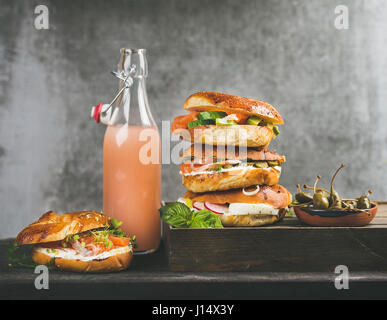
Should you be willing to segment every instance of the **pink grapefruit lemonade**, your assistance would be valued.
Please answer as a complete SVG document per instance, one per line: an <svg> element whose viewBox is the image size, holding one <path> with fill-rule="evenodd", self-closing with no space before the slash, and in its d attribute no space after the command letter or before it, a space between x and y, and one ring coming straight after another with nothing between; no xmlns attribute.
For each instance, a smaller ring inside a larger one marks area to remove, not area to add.
<svg viewBox="0 0 387 320"><path fill-rule="evenodd" d="M161 143L157 127L135 126L121 125L123 126L107 126L104 142L103 207L106 215L123 222L121 227L124 232L132 237L136 236L138 246L136 251L153 252L159 247L161 232L160 218L158 210L161 202Z"/></svg>

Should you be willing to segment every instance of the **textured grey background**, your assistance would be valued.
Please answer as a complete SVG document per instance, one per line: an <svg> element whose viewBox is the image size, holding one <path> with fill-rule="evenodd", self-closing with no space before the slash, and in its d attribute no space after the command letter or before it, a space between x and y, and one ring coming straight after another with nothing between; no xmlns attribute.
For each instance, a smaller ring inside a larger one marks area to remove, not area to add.
<svg viewBox="0 0 387 320"><path fill-rule="evenodd" d="M186 97L197 90L214 90L267 100L280 111L286 122L272 148L286 155L288 159L280 182L294 192L296 183L312 183L317 172L326 177L343 161L349 166L337 179L337 189L347 196L354 196L372 187L375 199L387 199L387 106L387 1L379 0L333 1L302 0L294 1L188 1L184 0L166 1L151 0L141 1L9 1L0 0L0 59L0 238L13 236L24 226L50 208L59 211L102 208L102 148L104 128L89 119L89 107L100 101L109 101L117 87L117 82L109 73L117 64L120 47L147 47L149 64L148 93L152 109L158 123L184 113L181 108ZM184 192L176 165L164 165L163 170L163 199L173 200ZM33 26L35 5L47 4L50 11L50 29L37 31ZM339 31L334 28L334 8L341 3L349 6L350 29Z"/></svg>

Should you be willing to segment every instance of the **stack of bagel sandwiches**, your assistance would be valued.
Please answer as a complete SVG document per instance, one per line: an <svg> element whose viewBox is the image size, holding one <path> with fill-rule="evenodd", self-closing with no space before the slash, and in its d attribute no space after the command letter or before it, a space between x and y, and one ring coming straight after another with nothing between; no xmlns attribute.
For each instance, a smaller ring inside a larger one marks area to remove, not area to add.
<svg viewBox="0 0 387 320"><path fill-rule="evenodd" d="M275 108L266 102L222 93L201 91L192 95L185 101L184 108L190 114L176 117L173 121L171 128L172 133L180 135L183 139L192 142L191 146L182 153L182 162L180 169L183 185L188 191L180 200L195 210L207 209L219 215L221 221L224 226L257 226L271 224L281 220L285 216L288 206L291 202L291 195L286 188L278 184L285 157L267 149L272 139L276 137L279 133L277 125L284 124L283 119Z"/></svg>

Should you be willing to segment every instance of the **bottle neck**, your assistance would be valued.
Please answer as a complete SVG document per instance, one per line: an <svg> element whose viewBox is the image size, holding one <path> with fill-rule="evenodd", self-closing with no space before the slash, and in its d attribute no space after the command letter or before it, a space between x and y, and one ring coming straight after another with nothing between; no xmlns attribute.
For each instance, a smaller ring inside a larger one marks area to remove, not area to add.
<svg viewBox="0 0 387 320"><path fill-rule="evenodd" d="M124 86L128 86L123 91L117 100L112 115L110 123L112 125L148 126L156 126L156 124L151 113L149 106L146 88L147 66L147 62L144 49L121 49L121 55L118 67L118 71L126 81L120 79L120 89Z"/></svg>

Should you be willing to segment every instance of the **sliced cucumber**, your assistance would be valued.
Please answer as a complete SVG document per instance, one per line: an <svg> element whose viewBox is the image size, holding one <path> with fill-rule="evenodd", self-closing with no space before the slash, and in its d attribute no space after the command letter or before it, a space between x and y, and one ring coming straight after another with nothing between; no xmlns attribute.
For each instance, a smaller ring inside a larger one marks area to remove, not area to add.
<svg viewBox="0 0 387 320"><path fill-rule="evenodd" d="M279 164L279 162L277 161L267 161L268 165L271 167L278 166Z"/></svg>
<svg viewBox="0 0 387 320"><path fill-rule="evenodd" d="M273 126L273 131L275 136L278 136L280 133L280 131L277 126Z"/></svg>
<svg viewBox="0 0 387 320"><path fill-rule="evenodd" d="M227 115L227 113L226 112L218 111L206 111L204 112L200 112L197 116L198 120L214 120L220 118L226 117Z"/></svg>
<svg viewBox="0 0 387 320"><path fill-rule="evenodd" d="M229 126L232 125L236 125L238 124L234 121L230 120L225 120L221 118L219 119L218 117L216 120L216 125L225 125Z"/></svg>
<svg viewBox="0 0 387 320"><path fill-rule="evenodd" d="M254 165L255 167L260 168L267 168L269 167L267 162L265 161L258 161L260 162L256 162Z"/></svg>
<svg viewBox="0 0 387 320"><path fill-rule="evenodd" d="M247 124L252 125L259 125L259 124L262 120L260 119L256 116L250 116L247 120Z"/></svg>
<svg viewBox="0 0 387 320"><path fill-rule="evenodd" d="M272 123L266 123L265 126L273 130L273 132L275 136L274 138L278 136L280 133L280 131L277 126L276 126Z"/></svg>
<svg viewBox="0 0 387 320"><path fill-rule="evenodd" d="M214 125L216 121L208 119L206 120L198 120L192 121L188 123L188 129L198 126L207 125Z"/></svg>
<svg viewBox="0 0 387 320"><path fill-rule="evenodd" d="M216 166L210 169L207 170L209 171L220 172L222 170L222 166L220 165L216 165Z"/></svg>

